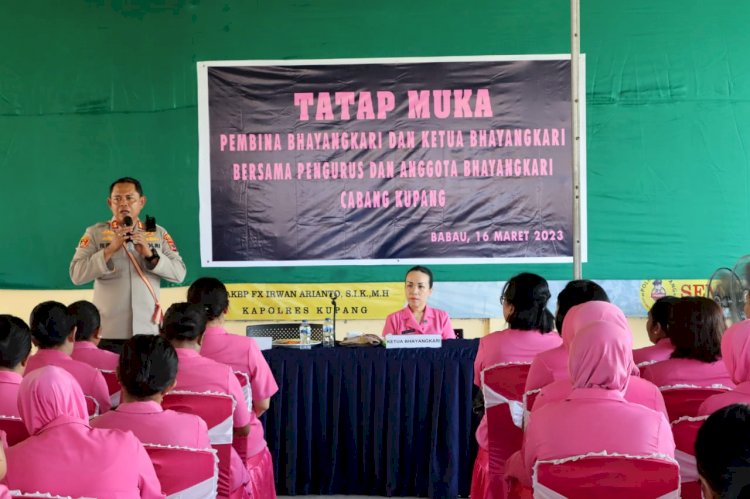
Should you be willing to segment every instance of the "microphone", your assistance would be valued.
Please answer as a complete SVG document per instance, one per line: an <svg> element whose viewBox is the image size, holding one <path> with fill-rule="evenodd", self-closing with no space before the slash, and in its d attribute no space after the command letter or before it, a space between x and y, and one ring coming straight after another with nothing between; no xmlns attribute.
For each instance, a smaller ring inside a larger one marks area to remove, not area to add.
<svg viewBox="0 0 750 499"><path fill-rule="evenodd" d="M126 215L123 219L123 226L128 227L132 227L133 225L133 221L131 217ZM126 242L131 242L131 238L130 237L126 237ZM132 235L132 233L128 231L127 236Z"/></svg>

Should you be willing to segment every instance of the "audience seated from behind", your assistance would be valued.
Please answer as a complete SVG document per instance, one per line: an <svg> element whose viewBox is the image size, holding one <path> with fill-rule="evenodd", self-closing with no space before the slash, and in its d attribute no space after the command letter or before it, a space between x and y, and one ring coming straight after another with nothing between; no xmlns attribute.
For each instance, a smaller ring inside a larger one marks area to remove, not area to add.
<svg viewBox="0 0 750 499"><path fill-rule="evenodd" d="M558 379L568 378L568 358L569 340L563 334L562 345L537 355L532 363L527 380L525 390L529 391L541 388ZM571 308L577 305L591 301L599 301L610 302L606 292L595 282L588 280L575 280L568 283L558 295L555 322L558 333L562 334L564 320Z"/></svg>
<svg viewBox="0 0 750 499"><path fill-rule="evenodd" d="M474 365L474 383L481 388L481 372L485 369L501 363L512 362L531 362L538 353L560 346L562 342L560 336L554 332L554 317L547 308L547 303L551 295L546 280L538 275L530 273L521 273L509 279L500 295L504 318L509 327L504 330L493 332L481 339ZM488 496L486 489L489 483L487 478L489 459L488 450L487 419L484 414L476 434L479 447L473 473L471 497L479 498Z"/></svg>
<svg viewBox="0 0 750 499"><path fill-rule="evenodd" d="M645 363L652 363L669 359L674 350L674 346L668 335L668 326L672 307L679 299L672 296L666 296L656 300L649 311L646 326L648 336L653 345L634 350L633 352L634 362L639 366Z"/></svg>
<svg viewBox="0 0 750 499"><path fill-rule="evenodd" d="M570 310L563 327L564 335L575 338L578 332L589 324L598 321L603 321L610 324L613 330L621 333L624 337L624 341L632 352L632 334L625 316L619 308L612 304L600 301L594 301L579 305ZM623 396L628 402L635 403L664 414L668 418L664 399L658 387L649 381L640 378L637 368L631 358L628 366L629 378ZM565 379L560 379L544 387L536 398L531 413L550 403L565 400L574 388L569 377Z"/></svg>
<svg viewBox="0 0 750 499"><path fill-rule="evenodd" d="M142 443L188 447L199 449L211 448L206 423L198 416L162 409L161 405L164 395L174 387L178 368L177 354L171 344L161 336L137 335L125 342L119 361L117 372L122 390L123 403L114 410L92 420L91 427L132 431Z"/></svg>
<svg viewBox="0 0 750 499"><path fill-rule="evenodd" d="M725 328L725 322L720 306L711 299L702 297L685 297L678 300L673 306L668 327L670 332L670 336L675 348L669 359L645 366L641 371L641 376L660 387L684 384L705 387L713 385L723 385L733 389L734 384L721 357L721 338Z"/></svg>
<svg viewBox="0 0 750 499"><path fill-rule="evenodd" d="M79 384L67 371L55 366L45 366L26 374L19 389L19 407L22 418L31 436L27 439L9 448L7 452L8 472L4 481L9 488L29 492L42 491L56 495L79 497L124 497L163 498L160 485L149 457L142 445L132 433L115 430L92 429L89 425L85 400Z"/></svg>
<svg viewBox="0 0 750 499"><path fill-rule="evenodd" d="M250 429L250 414L240 384L230 367L200 355L200 346L207 323L207 317L203 306L187 303L174 303L167 311L160 334L169 341L175 349L178 357L178 366L175 389L197 392L213 391L230 395L235 399L236 404L233 416L234 436L248 436ZM233 448L231 452L230 486L232 491L244 488L247 494L252 494L249 472L237 453Z"/></svg>
<svg viewBox="0 0 750 499"><path fill-rule="evenodd" d="M669 423L663 414L625 400L624 393L630 378L632 362L631 341L620 326L611 322L598 321L589 324L577 333L570 346L569 366L573 389L565 400L551 403L535 411L530 417L524 439L523 449L509 458L506 475L511 480L518 480L527 487L531 486L532 469L537 460L557 459L603 451L635 455L664 454L674 458L675 446Z"/></svg>
<svg viewBox="0 0 750 499"><path fill-rule="evenodd" d="M709 397L703 402L698 411L698 415L709 415L722 408L737 403L750 404L750 320L746 320L730 326L724 334L721 341L721 348L722 358L728 372L736 386L734 390Z"/></svg>
<svg viewBox="0 0 750 499"><path fill-rule="evenodd" d="M31 336L28 326L19 318L8 315L0 315L0 415L9 416L19 416L17 396L23 373L29 358L31 350Z"/></svg>
<svg viewBox="0 0 750 499"><path fill-rule="evenodd" d="M276 498L272 458L265 442L263 427L258 417L270 407L270 397L278 391L278 386L268 365L256 343L252 338L231 334L223 328L224 318L229 306L229 295L224 284L217 279L210 277L202 277L192 283L187 293L188 302L202 306L206 311L208 322L200 347L200 355L229 366L234 370L246 373L250 380L252 399L252 411L250 411L250 432L246 440L247 468L251 476L251 483L254 490L253 497Z"/></svg>
<svg viewBox="0 0 750 499"><path fill-rule="evenodd" d="M699 429L695 445L695 454L704 499L750 499L750 407L744 404L734 404L718 410L709 417Z"/></svg>
<svg viewBox="0 0 750 499"><path fill-rule="evenodd" d="M110 398L105 379L98 370L85 363L75 360L71 356L74 349L76 329L73 317L68 312L66 307L61 302L47 301L36 306L31 313L30 325L33 341L39 349L28 361L25 373L29 373L41 367L52 365L60 367L71 373L82 388L84 394L93 398L97 401L100 414L110 410Z"/></svg>
<svg viewBox="0 0 750 499"><path fill-rule="evenodd" d="M118 364L118 355L112 352L98 348L101 337L101 323L99 311L93 303L82 300L68 306L68 311L74 319L76 328L76 333L74 349L72 356L75 360L81 361L101 370L114 371Z"/></svg>

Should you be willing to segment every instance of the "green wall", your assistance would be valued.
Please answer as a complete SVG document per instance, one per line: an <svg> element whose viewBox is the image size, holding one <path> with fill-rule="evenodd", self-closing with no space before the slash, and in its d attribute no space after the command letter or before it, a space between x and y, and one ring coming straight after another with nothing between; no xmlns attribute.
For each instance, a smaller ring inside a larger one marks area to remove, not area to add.
<svg viewBox="0 0 750 499"><path fill-rule="evenodd" d="M373 57L561 53L569 50L568 2L488 0L466 2L382 0L375 2L343 0L108 1L6 0L0 3L0 252L0 288L70 288L67 266L86 225L108 218L107 187L113 179L127 174L141 179L149 199L147 208L172 234L189 268L187 281L208 273L229 281L373 281L401 279L403 266L236 269L200 269L198 230L196 64L197 60ZM587 99L589 262L584 267L584 276L597 279L684 278L708 277L712 270L750 252L748 225L750 121L750 32L750 3L725 0L634 0L627 2L582 0L582 49L587 55ZM445 280L502 280L519 270L518 266L436 267L438 278ZM532 266L550 279L570 278L571 265Z"/></svg>

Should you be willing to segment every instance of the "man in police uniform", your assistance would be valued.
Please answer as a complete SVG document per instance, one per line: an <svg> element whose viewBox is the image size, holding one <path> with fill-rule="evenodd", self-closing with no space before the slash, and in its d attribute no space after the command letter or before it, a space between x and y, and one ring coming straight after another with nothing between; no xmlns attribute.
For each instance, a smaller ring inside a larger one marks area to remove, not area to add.
<svg viewBox="0 0 750 499"><path fill-rule="evenodd" d="M182 282L186 274L186 269L173 241L165 229L157 225L154 232L146 232L146 226L137 218L146 202L139 180L126 177L116 180L110 187L110 194L107 202L113 214L111 221L99 223L87 228L77 247L69 269L72 282L77 285L94 281L94 302L101 314L102 338L124 340L136 334L157 334L160 320L159 311L156 307L162 278L168 281L178 283Z"/></svg>

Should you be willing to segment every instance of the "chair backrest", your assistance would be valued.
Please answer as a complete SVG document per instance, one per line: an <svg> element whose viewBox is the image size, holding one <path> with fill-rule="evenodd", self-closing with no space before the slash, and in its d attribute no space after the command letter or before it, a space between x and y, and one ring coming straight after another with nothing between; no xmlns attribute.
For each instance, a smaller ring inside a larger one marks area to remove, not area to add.
<svg viewBox="0 0 750 499"><path fill-rule="evenodd" d="M193 499L215 498L217 494L218 478L218 459L216 449L196 449L184 447L175 447L152 444L143 444L151 459L163 491L168 498Z"/></svg>
<svg viewBox="0 0 750 499"><path fill-rule="evenodd" d="M105 370L99 370L102 374L104 378L107 385L108 391L110 398L112 408L116 407L120 404L121 400L121 387L117 378L117 375L115 371Z"/></svg>
<svg viewBox="0 0 750 499"><path fill-rule="evenodd" d="M530 367L530 363L502 363L485 368L481 374L481 381L485 404L485 414L487 419L488 451L488 464L489 480L491 484L502 484L506 461L515 452L521 448L523 435L522 428L523 408L522 404L523 392L527 375Z"/></svg>
<svg viewBox="0 0 750 499"><path fill-rule="evenodd" d="M700 416L696 417L684 416L672 422L671 425L676 447L675 454L675 458L679 464L682 489L682 497L685 499L701 499L701 494L700 485L695 456L695 452L694 448L698 430L708 416Z"/></svg>
<svg viewBox="0 0 750 499"><path fill-rule="evenodd" d="M266 324L246 325L246 335L252 337L272 337L274 340L299 338L299 331L300 323L270 323ZM322 332L323 324L310 323L311 331L311 340L316 341L322 341Z"/></svg>
<svg viewBox="0 0 750 499"><path fill-rule="evenodd" d="M234 398L227 394L211 392L172 391L165 396L162 402L163 408L196 415L202 418L207 424L209 437L212 447L216 450L219 462L218 489L220 497L229 497L231 480L230 473L230 464L233 434L233 415L235 404Z"/></svg>
<svg viewBox="0 0 750 499"><path fill-rule="evenodd" d="M662 394L670 421L676 420L684 416L697 416L698 410L700 406L708 397L731 390L728 386L716 385L709 387L703 387L691 385L671 385L658 387Z"/></svg>
<svg viewBox="0 0 750 499"><path fill-rule="evenodd" d="M677 462L668 456L660 455L631 456L601 452L555 460L546 460L535 462L533 478L534 499L596 499L600 498L613 499L630 499L635 497L645 499L678 499L680 491L679 467Z"/></svg>
<svg viewBox="0 0 750 499"><path fill-rule="evenodd" d="M20 417L12 416L0 415L0 428L5 434L8 445L12 446L24 440L29 437L28 431Z"/></svg>
<svg viewBox="0 0 750 499"><path fill-rule="evenodd" d="M96 499L94 498L82 497L74 498L67 496L62 496L41 492L23 492L16 490L11 490L10 494L13 499L22 499L26 498L30 499L34 498L35 499Z"/></svg>
<svg viewBox="0 0 750 499"><path fill-rule="evenodd" d="M97 400L91 396L85 394L85 400L87 409L89 416L89 420L99 416L99 404Z"/></svg>
<svg viewBox="0 0 750 499"><path fill-rule="evenodd" d="M535 400L540 393L542 389L538 387L537 389L529 390L523 394L523 428L525 429L530 414L533 409L534 404Z"/></svg>
<svg viewBox="0 0 750 499"><path fill-rule="evenodd" d="M249 410L251 411L253 410L252 403L252 389L249 374L242 371L234 371L235 376L239 382Z"/></svg>

